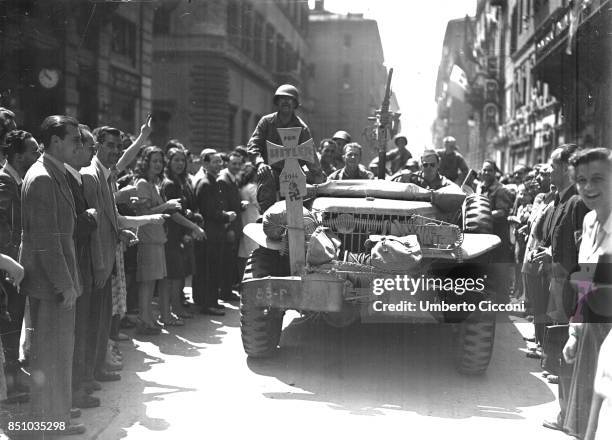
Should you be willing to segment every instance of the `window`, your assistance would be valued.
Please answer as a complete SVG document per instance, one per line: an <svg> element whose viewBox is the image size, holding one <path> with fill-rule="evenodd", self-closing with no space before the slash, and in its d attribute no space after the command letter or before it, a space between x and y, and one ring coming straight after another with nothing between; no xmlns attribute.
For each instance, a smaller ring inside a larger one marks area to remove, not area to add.
<svg viewBox="0 0 612 440"><path fill-rule="evenodd" d="M275 32L273 26L267 24L266 31L266 35L265 39L266 47L266 67L272 71L276 70L275 69L274 60L275 62Z"/></svg>
<svg viewBox="0 0 612 440"><path fill-rule="evenodd" d="M237 112L237 108L235 106L231 105L229 107L228 118L229 138L231 143L235 145L235 121Z"/></svg>
<svg viewBox="0 0 612 440"><path fill-rule="evenodd" d="M277 35L276 54L276 72L286 72L286 52L284 39L281 35Z"/></svg>
<svg viewBox="0 0 612 440"><path fill-rule="evenodd" d="M252 51L253 45L253 11L252 6L248 3L244 2L242 5L242 42L241 46L244 53L250 55Z"/></svg>
<svg viewBox="0 0 612 440"><path fill-rule="evenodd" d="M346 79L350 78L350 73L351 69L350 68L350 64L344 64L343 67L343 77Z"/></svg>
<svg viewBox="0 0 612 440"><path fill-rule="evenodd" d="M253 55L254 61L260 64L263 60L263 47L265 43L264 41L263 34L264 19L261 15L257 14L255 17L254 24L253 40L254 46Z"/></svg>
<svg viewBox="0 0 612 440"><path fill-rule="evenodd" d="M97 51L98 43L99 28L93 19L95 15L95 6L90 3L81 3L79 6L79 18L77 21L77 30L82 42L82 46L92 51Z"/></svg>
<svg viewBox="0 0 612 440"><path fill-rule="evenodd" d="M241 136L240 143L245 143L249 139L251 134L252 134L251 126L250 124L251 112L247 111L248 110L243 110L242 113Z"/></svg>
<svg viewBox="0 0 612 440"><path fill-rule="evenodd" d="M345 34L344 37L344 47L346 48L350 48L352 44L352 36L349 34Z"/></svg>
<svg viewBox="0 0 612 440"><path fill-rule="evenodd" d="M168 35L170 32L170 27L171 9L166 6L168 5L161 4L155 11L153 21L153 35Z"/></svg>
<svg viewBox="0 0 612 440"><path fill-rule="evenodd" d="M238 47L240 43L239 26L240 28L239 11L236 2L230 1L227 6L227 18L226 25L230 43Z"/></svg>
<svg viewBox="0 0 612 440"><path fill-rule="evenodd" d="M111 90L110 97L110 101L109 124L126 132L132 132L134 129L136 124L135 119L135 111L137 102L136 97L126 94L118 90Z"/></svg>
<svg viewBox="0 0 612 440"><path fill-rule="evenodd" d="M512 12L511 23L510 49L510 53L514 53L517 49L517 37L519 24L517 9L516 5L515 5Z"/></svg>
<svg viewBox="0 0 612 440"><path fill-rule="evenodd" d="M116 15L115 15L112 22L112 42L111 46L114 53L122 56L128 59L131 64L135 64L136 60L136 25L128 20Z"/></svg>

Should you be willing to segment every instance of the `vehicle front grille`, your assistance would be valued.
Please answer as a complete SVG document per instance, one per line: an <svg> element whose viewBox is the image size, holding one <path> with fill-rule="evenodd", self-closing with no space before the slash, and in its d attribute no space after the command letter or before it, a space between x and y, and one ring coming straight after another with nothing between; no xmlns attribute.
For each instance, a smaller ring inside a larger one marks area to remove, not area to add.
<svg viewBox="0 0 612 440"><path fill-rule="evenodd" d="M341 241L343 250L356 253L364 251L364 245L369 236L374 234L387 235L404 235L413 234L417 235L422 246L442 248L452 248L460 245L462 238L461 231L457 226L441 221L414 214L400 215L323 212L322 224L336 234ZM440 231L440 235L436 235L436 231Z"/></svg>

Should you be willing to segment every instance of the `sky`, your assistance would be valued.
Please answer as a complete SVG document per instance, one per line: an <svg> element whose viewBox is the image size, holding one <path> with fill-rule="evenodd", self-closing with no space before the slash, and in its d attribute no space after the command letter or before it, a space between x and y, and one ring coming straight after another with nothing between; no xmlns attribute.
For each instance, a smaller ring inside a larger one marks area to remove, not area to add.
<svg viewBox="0 0 612 440"><path fill-rule="evenodd" d="M448 20L475 14L477 0L325 0L325 9L339 13L363 13L365 18L375 19L378 23L387 68L394 67L392 89L397 96L401 113L402 131L408 136L410 149L416 152L431 144L431 125L435 116L435 84L442 51L442 43Z"/></svg>

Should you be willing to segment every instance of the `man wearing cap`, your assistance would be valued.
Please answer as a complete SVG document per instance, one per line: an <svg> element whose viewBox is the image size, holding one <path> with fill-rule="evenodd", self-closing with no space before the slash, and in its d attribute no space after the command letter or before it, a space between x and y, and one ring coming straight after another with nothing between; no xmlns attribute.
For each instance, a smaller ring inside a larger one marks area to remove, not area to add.
<svg viewBox="0 0 612 440"><path fill-rule="evenodd" d="M374 174L363 167L360 163L362 151L362 147L357 143L350 143L344 146L344 158L345 166L329 175L328 180L366 179L374 179Z"/></svg>
<svg viewBox="0 0 612 440"><path fill-rule="evenodd" d="M336 148L334 158L334 165L338 170L344 166L343 153L344 155L344 146L352 141L352 139L349 133L343 130L339 130L332 136L332 140L336 143Z"/></svg>
<svg viewBox="0 0 612 440"><path fill-rule="evenodd" d="M277 107L277 111L262 117L258 123L247 145L249 155L252 161L257 167L257 198L261 213L277 201L277 195L279 188L279 175L284 165L284 161L280 161L271 166L267 164L267 155L266 140L279 145L283 145L277 129L284 128L301 127L302 129L299 137L298 144L302 144L312 138L309 128L295 113L295 109L299 106L299 92L293 85L285 84L277 88L274 98L274 103ZM306 176L308 183L322 183L325 179L313 144L314 163L310 164L300 160L300 165L309 167Z"/></svg>
<svg viewBox="0 0 612 440"><path fill-rule="evenodd" d="M428 149L423 152L421 156L421 171L413 172L409 170L405 170L395 177L391 180L406 183L412 183L429 190L437 190L443 187L455 184L439 173L439 156L434 150Z"/></svg>
<svg viewBox="0 0 612 440"><path fill-rule="evenodd" d="M407 137L402 134L397 134L394 138L394 142L395 148L387 153L386 159L389 164L389 168L391 175L393 175L404 168L408 160L412 158L412 154L408 151L407 146Z"/></svg>
<svg viewBox="0 0 612 440"><path fill-rule="evenodd" d="M443 139L444 149L440 156L439 173L457 184L461 184L463 179L467 176L469 169L465 160L461 154L456 151L456 140L453 136L448 136Z"/></svg>

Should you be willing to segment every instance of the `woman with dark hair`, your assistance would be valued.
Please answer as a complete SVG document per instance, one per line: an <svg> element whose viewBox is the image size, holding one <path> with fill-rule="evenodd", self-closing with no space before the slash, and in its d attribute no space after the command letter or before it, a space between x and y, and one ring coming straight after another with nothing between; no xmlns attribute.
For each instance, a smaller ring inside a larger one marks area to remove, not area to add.
<svg viewBox="0 0 612 440"><path fill-rule="evenodd" d="M186 166L187 157L184 149L173 147L168 150L166 158L165 177L161 185L161 193L167 200L174 199L180 200L182 209L172 214L170 221L166 222L167 228L167 239L165 246L167 276L161 283L163 291L169 292L169 303L161 303L162 322L167 325L183 325L181 318L193 318L192 314L185 310L182 303L182 293L186 278L191 272L187 252L192 247L186 247L186 242L192 239L200 240L205 238L205 232L198 224L192 211L194 203L194 193L188 182ZM174 314L169 310L171 305Z"/></svg>
<svg viewBox="0 0 612 440"><path fill-rule="evenodd" d="M587 424L590 411L595 418L601 406L601 398L593 393L594 381L600 347L612 327L612 287L609 283L610 259L612 252L612 152L604 148L595 148L576 152L570 159L570 174L580 198L591 211L586 214L583 221L578 258L580 270L572 275L573 284L578 287L578 304L569 329L569 337L562 352L566 362L574 365L570 388L567 398L567 408L563 427L568 434L583 438L594 438L587 434Z"/></svg>
<svg viewBox="0 0 612 440"><path fill-rule="evenodd" d="M245 226L250 223L254 223L259 217L259 205L257 201L257 187L256 183L257 171L254 165L247 163L243 169L240 181L240 192L241 198L245 207L241 212L242 225ZM240 278L241 280L247 260L251 253L258 247L257 243L242 233L239 245L238 255L239 261Z"/></svg>
<svg viewBox="0 0 612 440"><path fill-rule="evenodd" d="M167 240L164 225L148 224L138 228L138 235L137 276L139 299L139 315L137 331L142 334L160 334L160 329L152 315L151 306L152 299L156 286L161 304L168 301L168 292L164 292L161 283L157 283L166 277L165 243ZM135 170L137 178L135 182L136 192L143 205L143 214L157 214L181 209L180 199L173 199L165 202L160 191L160 186L163 178L164 162L163 152L159 147L151 146L145 148Z"/></svg>

